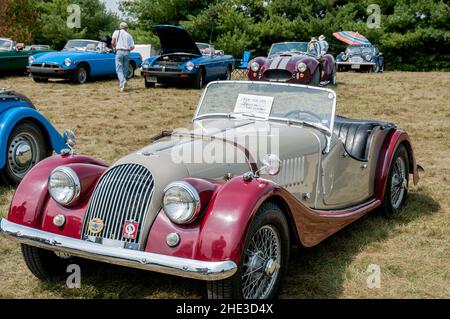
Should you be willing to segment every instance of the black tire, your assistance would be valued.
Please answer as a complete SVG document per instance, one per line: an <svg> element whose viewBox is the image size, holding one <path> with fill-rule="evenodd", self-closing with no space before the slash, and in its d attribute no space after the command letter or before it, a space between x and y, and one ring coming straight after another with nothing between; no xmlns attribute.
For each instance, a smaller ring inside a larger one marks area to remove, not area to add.
<svg viewBox="0 0 450 319"><path fill-rule="evenodd" d="M154 88L156 87L156 83L152 82L148 82L146 81L148 80L144 79L144 83L146 88Z"/></svg>
<svg viewBox="0 0 450 319"><path fill-rule="evenodd" d="M243 293L244 285L244 277L251 276L252 273L258 276L258 273L251 270L249 266L257 255L261 256L259 250L251 256L247 253L252 244L253 237L263 231L269 230L278 236L277 244L280 254L280 262L278 270L274 270L274 277L267 292L259 296L265 299L272 299L277 297L284 276L286 272L288 263L290 246L289 238L289 227L285 215L279 207L271 203L265 203L259 210L252 223L249 228L244 245L243 252L237 272L233 277L218 281L207 281L207 294L209 299L245 299L249 297ZM269 278L269 275L265 273L269 261L264 259L264 273L261 273L261 277Z"/></svg>
<svg viewBox="0 0 450 319"><path fill-rule="evenodd" d="M61 279L66 273L67 267L70 263L70 259L64 259L59 257L52 251L47 250L31 246L25 244L21 244L22 255L26 265L32 274L39 279L43 281L48 281L52 280Z"/></svg>
<svg viewBox="0 0 450 319"><path fill-rule="evenodd" d="M200 69L199 72L198 72L194 82L194 88L197 89L202 89L204 84L205 71L202 69Z"/></svg>
<svg viewBox="0 0 450 319"><path fill-rule="evenodd" d="M36 83L47 83L49 79L47 78L36 77L32 77L33 81Z"/></svg>
<svg viewBox="0 0 450 319"><path fill-rule="evenodd" d="M135 67L133 63L129 63L128 66L128 73L127 80L129 80L135 77Z"/></svg>
<svg viewBox="0 0 450 319"><path fill-rule="evenodd" d="M89 79L89 69L83 64L82 64L78 66L73 76L72 81L76 84L85 84Z"/></svg>
<svg viewBox="0 0 450 319"><path fill-rule="evenodd" d="M321 72L320 67L317 67L315 71L311 80L310 85L315 86L319 86L320 84Z"/></svg>
<svg viewBox="0 0 450 319"><path fill-rule="evenodd" d="M232 78L232 67L230 64L227 68L226 74L222 77L221 76L221 80L231 80Z"/></svg>
<svg viewBox="0 0 450 319"><path fill-rule="evenodd" d="M375 65L372 67L372 71L375 73L379 73L380 71L380 66L378 62L378 60Z"/></svg>
<svg viewBox="0 0 450 319"><path fill-rule="evenodd" d="M409 160L408 153L404 145L400 145L395 152L388 176L385 189L383 201L381 208L382 212L385 216L390 216L399 212L407 198L409 181ZM399 174L399 165L402 167L403 174ZM403 164L399 164L398 160L404 163ZM393 186L397 184L397 187Z"/></svg>
<svg viewBox="0 0 450 319"><path fill-rule="evenodd" d="M52 154L47 149L47 145L43 134L37 125L28 121L18 123L11 132L8 139L5 167L0 172L0 176L3 182L10 185L17 185L34 165L48 156Z"/></svg>

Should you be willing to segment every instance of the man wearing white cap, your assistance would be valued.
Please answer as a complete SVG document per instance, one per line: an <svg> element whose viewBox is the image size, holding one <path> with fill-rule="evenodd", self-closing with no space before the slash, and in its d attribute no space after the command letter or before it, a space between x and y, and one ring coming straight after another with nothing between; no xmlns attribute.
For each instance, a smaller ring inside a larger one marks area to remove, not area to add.
<svg viewBox="0 0 450 319"><path fill-rule="evenodd" d="M324 35L320 35L319 39L319 43L321 50L320 54L322 55L322 56L326 54L329 48L329 44L328 43L325 39L326 39Z"/></svg>
<svg viewBox="0 0 450 319"><path fill-rule="evenodd" d="M127 32L128 28L127 23L123 22L119 25L119 30L114 31L112 38L112 45L116 52L116 72L118 76L120 84L120 90L122 93L125 89L127 83L128 73L128 67L130 59L130 52L135 49L133 37Z"/></svg>

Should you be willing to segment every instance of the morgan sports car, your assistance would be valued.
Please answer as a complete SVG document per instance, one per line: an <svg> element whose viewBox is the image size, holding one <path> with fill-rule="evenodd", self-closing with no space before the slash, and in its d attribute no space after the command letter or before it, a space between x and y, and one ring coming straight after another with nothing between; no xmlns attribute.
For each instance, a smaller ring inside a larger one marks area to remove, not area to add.
<svg viewBox="0 0 450 319"><path fill-rule="evenodd" d="M68 152L42 161L27 174L14 195L7 219L0 220L0 231L5 235L20 242L25 262L35 277L45 280L64 271L72 256L206 281L209 298L272 298L276 296L287 268L291 247L313 247L355 220L378 208L388 215L398 213L405 201L412 174L414 183L418 183L418 171L410 140L407 134L393 124L375 120L352 119L336 116L336 96L333 90L299 85L264 82L225 81L209 83L203 94L189 128L163 132L154 138L151 144L120 159L111 166L93 158Z"/></svg>
<svg viewBox="0 0 450 319"><path fill-rule="evenodd" d="M9 184L13 185L18 184L32 167L45 158L52 155L53 151L59 153L67 147L64 139L42 114L38 112L33 104L28 98L21 94L10 90L0 89L0 178L4 184Z"/></svg>
<svg viewBox="0 0 450 319"><path fill-rule="evenodd" d="M384 72L384 57L377 47L370 44L371 45L351 45L346 48L345 52L341 52L336 58L337 71L347 71L352 70L357 71Z"/></svg>
<svg viewBox="0 0 450 319"><path fill-rule="evenodd" d="M212 46L208 48L199 47L193 40L186 30L180 27L168 25L156 25L155 29L159 37L161 46L161 54L156 56L152 56L142 64L142 73L144 77L145 87L150 88L154 87L158 83L168 84L187 83L193 85L195 89L200 89L208 82L219 79L226 80L230 80L233 71L234 59L232 55L227 55L217 54ZM206 52L207 49L208 54L201 54Z"/></svg>
<svg viewBox="0 0 450 319"><path fill-rule="evenodd" d="M27 69L29 57L35 54L42 52L46 52L50 51L49 46L41 45L36 45L26 46L26 47L22 44L18 44L13 40L4 38L0 38L0 72L5 71L23 71L23 72Z"/></svg>
<svg viewBox="0 0 450 319"><path fill-rule="evenodd" d="M329 54L321 55L317 53L321 51L318 47L318 43L295 42L274 43L269 52L268 57L257 57L250 62L247 71L247 76L250 81L259 81L282 82L317 86L325 84L329 84L336 85L336 74L335 61L333 56Z"/></svg>
<svg viewBox="0 0 450 319"><path fill-rule="evenodd" d="M116 76L115 54L106 42L91 40L69 40L62 51L34 55L29 58L29 71L31 76L35 82L47 82L49 78L66 79L78 84L84 84L91 78L100 77ZM141 66L142 62L142 56L136 52L131 52L130 61L128 67L128 78L132 78L135 74L135 70Z"/></svg>

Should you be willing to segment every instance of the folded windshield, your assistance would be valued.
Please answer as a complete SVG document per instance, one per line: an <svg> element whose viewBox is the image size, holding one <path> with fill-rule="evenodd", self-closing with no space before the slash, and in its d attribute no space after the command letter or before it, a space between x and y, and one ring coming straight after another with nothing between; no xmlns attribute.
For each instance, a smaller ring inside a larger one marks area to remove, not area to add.
<svg viewBox="0 0 450 319"><path fill-rule="evenodd" d="M232 118L253 118L257 120L274 120L309 124L325 130L331 132L335 111L335 101L336 97L334 92L326 89L274 83L234 82L216 82L209 85L206 90L198 108L195 118L199 118L211 116L222 116Z"/></svg>

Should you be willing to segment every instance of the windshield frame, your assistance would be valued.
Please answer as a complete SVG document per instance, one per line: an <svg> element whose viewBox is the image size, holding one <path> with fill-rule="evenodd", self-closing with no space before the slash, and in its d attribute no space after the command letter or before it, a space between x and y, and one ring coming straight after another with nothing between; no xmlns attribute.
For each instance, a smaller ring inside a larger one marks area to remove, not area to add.
<svg viewBox="0 0 450 319"><path fill-rule="evenodd" d="M75 48L79 48L81 47L66 48L67 45L72 41L82 41L90 43L96 43L96 50L95 51L89 50L89 51L87 50L87 46L83 48L85 48L85 50L80 50L84 52L102 52L98 50L97 49L102 42L102 41L93 40L87 39L70 39L72 40L68 40L63 49L63 51L80 51ZM101 49L101 46L100 47Z"/></svg>
<svg viewBox="0 0 450 319"><path fill-rule="evenodd" d="M249 116L244 115L243 118L256 121L267 121L282 122L291 125L296 125L312 127L324 133L327 137L328 145L333 134L336 112L337 97L335 92L331 89L319 87L314 87L305 85L286 83L269 82L247 81L213 81L208 84L204 90L200 99L193 117L192 122L206 118L216 117L231 118L235 117L230 117L230 113L221 112L215 113L207 113L199 115L200 110L209 87L216 84L238 84L245 83L258 85L258 84L286 86L289 87L297 87L307 89L324 91L333 94L333 103L332 107L330 128L312 122L285 118L273 116L269 116L266 120L259 117Z"/></svg>
<svg viewBox="0 0 450 319"><path fill-rule="evenodd" d="M292 41L288 42L281 42L273 43L270 48L268 52L268 57L274 56L275 55L279 55L280 53L287 52L298 52L307 54L307 51L278 51L277 53L271 54L273 47L277 45L287 44L291 44L296 43L306 44L307 47L305 48L308 48L308 42L300 41Z"/></svg>
<svg viewBox="0 0 450 319"><path fill-rule="evenodd" d="M10 43L10 45L9 49L6 49L2 47L0 47L0 51L5 51L7 52L14 51L14 41L10 39L4 38L0 38L0 41L5 41L6 43L6 41Z"/></svg>

